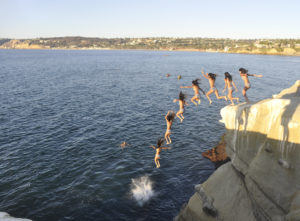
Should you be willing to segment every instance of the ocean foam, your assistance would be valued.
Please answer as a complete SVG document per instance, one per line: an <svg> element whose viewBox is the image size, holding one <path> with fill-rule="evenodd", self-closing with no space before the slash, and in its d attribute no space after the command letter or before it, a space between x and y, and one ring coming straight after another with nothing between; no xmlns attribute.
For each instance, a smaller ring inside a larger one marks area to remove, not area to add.
<svg viewBox="0 0 300 221"><path fill-rule="evenodd" d="M0 220L3 221L32 221L28 219L18 218L11 217L8 213L4 212L0 212Z"/></svg>
<svg viewBox="0 0 300 221"><path fill-rule="evenodd" d="M143 176L135 179L132 179L131 188L131 192L133 197L136 201L139 206L142 206L154 196L154 191L152 190L152 186L153 184L149 177L147 176Z"/></svg>

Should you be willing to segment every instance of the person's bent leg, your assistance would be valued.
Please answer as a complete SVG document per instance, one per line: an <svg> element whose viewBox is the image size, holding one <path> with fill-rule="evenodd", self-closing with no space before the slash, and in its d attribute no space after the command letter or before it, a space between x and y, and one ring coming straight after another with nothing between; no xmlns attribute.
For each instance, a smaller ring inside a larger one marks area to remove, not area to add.
<svg viewBox="0 0 300 221"><path fill-rule="evenodd" d="M218 90L215 90L215 94L218 100L219 99L225 99L227 102L227 97L225 96L219 96Z"/></svg>
<svg viewBox="0 0 300 221"><path fill-rule="evenodd" d="M213 94L213 90L211 90L207 92L206 94L207 100L208 98L210 105L212 102L212 101L209 96L212 92Z"/></svg>

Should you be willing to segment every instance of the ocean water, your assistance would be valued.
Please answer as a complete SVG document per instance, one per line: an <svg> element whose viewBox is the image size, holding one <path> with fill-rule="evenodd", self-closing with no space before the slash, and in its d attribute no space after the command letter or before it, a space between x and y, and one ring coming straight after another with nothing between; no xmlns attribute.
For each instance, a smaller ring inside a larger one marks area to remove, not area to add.
<svg viewBox="0 0 300 221"><path fill-rule="evenodd" d="M181 85L191 85L191 80L201 77L201 87L207 91L209 83L200 74L202 68L209 72L220 73L215 84L220 91L224 87L223 74L226 70L230 72L240 91L235 94L243 100L241 94L242 82L237 69L244 66L251 73L263 74L264 78L250 78L252 87L248 92L249 99L255 101L269 97L292 85L300 76L300 57L292 57L188 52L136 51L32 50L0 50L0 98L1 102L0 121L0 211L8 213L13 216L32 219L38 221L59 220L172 220L178 213L181 207L194 192L194 185L205 181L215 170L214 164L202 157L201 153L216 145L224 132L224 127L220 122L220 109L230 103L222 100L218 100L212 94L213 104L209 106L207 100L203 98L200 106L191 105L186 108L184 123L175 120L173 125L171 150L161 152L161 168L155 168L154 157L155 151L149 146L165 133L166 126L164 117L168 110L178 110L178 103L171 102L178 97ZM123 140L131 145L122 150L119 146ZM181 89L190 96L194 93L191 89ZM182 80L177 80L178 74L182 75ZM168 73L172 75L168 78L164 76Z"/></svg>

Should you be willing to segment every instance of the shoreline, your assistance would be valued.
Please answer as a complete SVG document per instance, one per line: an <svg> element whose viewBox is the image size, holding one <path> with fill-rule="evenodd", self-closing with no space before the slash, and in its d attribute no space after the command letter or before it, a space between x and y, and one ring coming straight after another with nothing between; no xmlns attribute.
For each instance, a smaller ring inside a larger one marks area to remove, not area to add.
<svg viewBox="0 0 300 221"><path fill-rule="evenodd" d="M72 50L70 51L79 50L89 50L98 51L96 50L103 51L151 51L155 51L176 52L199 52L212 53L233 54L238 54L257 55L261 55L282 56L291 56L296 57L300 56L300 53L291 54L285 53L269 53L249 52L244 51L236 52L228 52L211 50L191 49L171 49L173 50L165 49L127 49L107 48L42 48L44 47L36 48L35 47L29 48L24 47L22 48L8 48L0 47L0 50Z"/></svg>

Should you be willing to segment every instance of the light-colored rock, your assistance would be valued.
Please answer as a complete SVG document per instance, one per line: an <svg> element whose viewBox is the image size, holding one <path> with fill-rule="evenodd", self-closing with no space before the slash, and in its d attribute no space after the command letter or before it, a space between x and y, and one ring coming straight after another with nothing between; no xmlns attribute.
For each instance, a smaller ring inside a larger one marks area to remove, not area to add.
<svg viewBox="0 0 300 221"><path fill-rule="evenodd" d="M272 98L255 103L246 103L238 105L224 107L221 111L222 121L226 128L226 152L232 161L220 167L201 187L207 197L213 199L213 206L217 211L218 217L208 217L212 220L218 220L228 221L237 220L250 221L254 220L291 221L300 221L300 101L300 81L297 81L291 88L283 90L282 92ZM193 220L207 220L202 208L205 200L196 193L190 200L186 207L181 212L178 217L179 220L190 220L189 217L193 217Z"/></svg>
<svg viewBox="0 0 300 221"><path fill-rule="evenodd" d="M32 221L28 219L19 218L15 218L9 215L8 213L4 212L0 212L0 221Z"/></svg>
<svg viewBox="0 0 300 221"><path fill-rule="evenodd" d="M292 48L284 48L283 54L288 55L292 55L296 54L296 50Z"/></svg>
<svg viewBox="0 0 300 221"><path fill-rule="evenodd" d="M294 196L292 200L289 214L286 217L286 221L299 221L300 219L300 191L298 191Z"/></svg>
<svg viewBox="0 0 300 221"><path fill-rule="evenodd" d="M201 185L193 196L184 210L180 214L178 217L178 221L185 220L193 220L206 221L212 220L216 221L221 220L240 221L246 216L249 221L256 221L254 211L251 204L251 200L246 196L248 195L247 190L244 185L243 177L233 168L230 162L225 164L216 170L208 180ZM211 208L216 209L216 216L209 215L208 213L204 212L204 207L207 203ZM200 195L199 192L203 192Z"/></svg>

